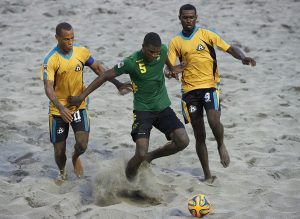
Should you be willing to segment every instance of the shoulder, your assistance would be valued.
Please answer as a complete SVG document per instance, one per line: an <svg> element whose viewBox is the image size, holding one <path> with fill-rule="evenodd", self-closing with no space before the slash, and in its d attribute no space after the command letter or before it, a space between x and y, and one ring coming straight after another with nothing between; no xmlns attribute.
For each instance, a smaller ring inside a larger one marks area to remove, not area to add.
<svg viewBox="0 0 300 219"><path fill-rule="evenodd" d="M167 45L163 44L162 43L161 50L163 51L167 51L168 47L167 49Z"/></svg>
<svg viewBox="0 0 300 219"><path fill-rule="evenodd" d="M134 63L141 58L140 55L140 51L135 51L135 52L124 58L124 61L131 63Z"/></svg>
<svg viewBox="0 0 300 219"><path fill-rule="evenodd" d="M203 34L208 35L206 36L216 37L220 37L220 36L216 29L214 28L206 28L202 27L200 28L199 28Z"/></svg>
<svg viewBox="0 0 300 219"><path fill-rule="evenodd" d="M88 51L90 50L85 47L77 43L75 44L73 44L73 49L78 51L81 52L90 52Z"/></svg>
<svg viewBox="0 0 300 219"><path fill-rule="evenodd" d="M173 38L171 38L170 42L172 42L176 41L182 37L182 32L178 32Z"/></svg>
<svg viewBox="0 0 300 219"><path fill-rule="evenodd" d="M54 47L54 48L47 52L45 57L44 58L44 64L46 64L50 61L56 58L56 57L58 53L57 52L57 47Z"/></svg>

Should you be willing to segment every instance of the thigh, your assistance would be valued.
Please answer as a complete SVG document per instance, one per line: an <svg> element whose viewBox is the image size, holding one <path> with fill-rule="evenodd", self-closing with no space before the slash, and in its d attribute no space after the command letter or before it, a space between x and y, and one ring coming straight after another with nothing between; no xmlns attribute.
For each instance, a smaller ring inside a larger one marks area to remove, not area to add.
<svg viewBox="0 0 300 219"><path fill-rule="evenodd" d="M189 121L187 122L192 122L198 118L203 116L204 99L202 90L193 90L195 91L191 91L183 95L182 101L185 118Z"/></svg>
<svg viewBox="0 0 300 219"><path fill-rule="evenodd" d="M75 137L76 143L77 143L83 146L87 146L89 138L89 132L82 131L79 131L75 132Z"/></svg>
<svg viewBox="0 0 300 219"><path fill-rule="evenodd" d="M69 130L69 123L67 123L59 116L51 115L50 113L49 118L49 126L50 136L50 140L54 145L59 142L65 141L67 139Z"/></svg>
<svg viewBox="0 0 300 219"><path fill-rule="evenodd" d="M183 128L184 130L184 126L182 123L178 118L173 110L169 107L167 107L167 108L159 113L154 123L153 124L155 127L163 133L164 133L167 139L170 140L171 140L170 134L175 130L178 129Z"/></svg>
<svg viewBox="0 0 300 219"><path fill-rule="evenodd" d="M151 130L152 129L152 125L155 118L155 116L154 114L150 112L140 111L134 111L133 114L133 120L131 135L134 142L136 142L137 139L141 138L145 138L149 139Z"/></svg>
<svg viewBox="0 0 300 219"><path fill-rule="evenodd" d="M88 110L84 109L79 109L81 110L78 110L72 115L73 119L71 123L72 128L74 132L75 133L80 131L85 132L89 132L90 128L90 121L89 117Z"/></svg>

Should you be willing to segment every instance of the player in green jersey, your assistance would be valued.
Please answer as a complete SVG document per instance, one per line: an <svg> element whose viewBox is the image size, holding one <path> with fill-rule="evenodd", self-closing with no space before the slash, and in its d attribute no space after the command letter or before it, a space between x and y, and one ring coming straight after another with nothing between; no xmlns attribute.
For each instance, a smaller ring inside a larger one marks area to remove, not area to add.
<svg viewBox="0 0 300 219"><path fill-rule="evenodd" d="M141 163L146 160L150 163L154 159L176 153L186 148L189 143L189 139L183 124L179 120L174 112L170 107L171 103L167 93L163 71L164 65L169 63L167 57L167 47L161 43L161 39L157 33L150 32L145 36L141 51L137 51L112 68L97 78L84 90L80 96L68 98L71 105L79 105L89 94L102 85L105 81L110 80L122 74L129 74L132 82L134 97L133 103L134 107L133 113L134 117L131 134L133 140L136 144L136 150L135 154L129 161L126 168L126 175L129 180L134 178ZM150 132L153 126L165 134L166 138L170 141L163 146L153 151L148 152ZM183 67L179 66L177 69L172 68L173 71L182 71Z"/></svg>

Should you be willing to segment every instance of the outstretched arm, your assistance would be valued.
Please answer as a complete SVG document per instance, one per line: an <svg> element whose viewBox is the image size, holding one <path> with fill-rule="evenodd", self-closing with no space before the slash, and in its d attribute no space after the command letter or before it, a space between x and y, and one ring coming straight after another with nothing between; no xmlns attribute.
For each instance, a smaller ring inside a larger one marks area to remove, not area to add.
<svg viewBox="0 0 300 219"><path fill-rule="evenodd" d="M72 105L79 106L84 99L92 92L98 88L105 82L113 79L117 76L114 70L113 69L109 69L97 77L79 96L72 96L68 98L68 100L71 106Z"/></svg>
<svg viewBox="0 0 300 219"><path fill-rule="evenodd" d="M63 120L68 123L72 122L72 115L71 111L60 103L57 98L54 91L54 81L49 80L45 80L44 83L45 92L50 101L52 102L59 111Z"/></svg>
<svg viewBox="0 0 300 219"><path fill-rule="evenodd" d="M120 94L123 95L128 93L132 91L131 84L127 83L122 83L116 79L115 78L107 80L114 84L119 91ZM102 75L105 71L105 69L101 64L96 61L94 61L90 67L98 76Z"/></svg>
<svg viewBox="0 0 300 219"><path fill-rule="evenodd" d="M241 60L244 65L247 65L256 66L256 62L253 58L249 57L246 57L242 51L237 47L235 46L231 46L227 51L227 53L231 54L234 58Z"/></svg>

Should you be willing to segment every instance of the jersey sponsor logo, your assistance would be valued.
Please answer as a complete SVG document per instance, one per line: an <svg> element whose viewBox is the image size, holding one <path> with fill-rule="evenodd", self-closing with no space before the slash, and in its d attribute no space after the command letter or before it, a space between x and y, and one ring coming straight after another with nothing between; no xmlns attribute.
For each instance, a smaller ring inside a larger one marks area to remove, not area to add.
<svg viewBox="0 0 300 219"><path fill-rule="evenodd" d="M64 131L64 130L61 126L57 131L58 136L59 135L63 133Z"/></svg>
<svg viewBox="0 0 300 219"><path fill-rule="evenodd" d="M200 44L199 44L196 49L197 51L201 51L205 49L204 46L203 46Z"/></svg>
<svg viewBox="0 0 300 219"><path fill-rule="evenodd" d="M80 72L81 71L81 67L78 63L75 68L75 70L76 72Z"/></svg>
<svg viewBox="0 0 300 219"><path fill-rule="evenodd" d="M211 102L211 99L210 94L208 91L207 94L206 92L204 96L205 102Z"/></svg>
<svg viewBox="0 0 300 219"><path fill-rule="evenodd" d="M117 66L119 68L123 67L124 66L124 62L122 61L118 63Z"/></svg>
<svg viewBox="0 0 300 219"><path fill-rule="evenodd" d="M189 110L190 113L194 113L197 109L197 107L192 105L190 105Z"/></svg>

